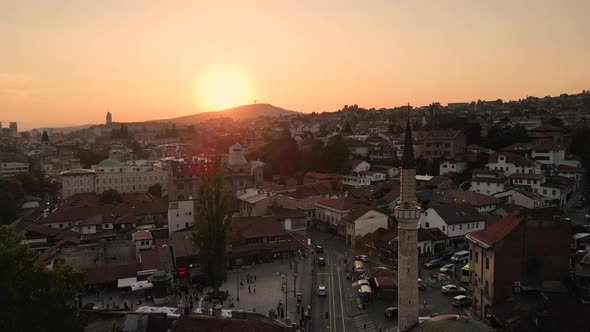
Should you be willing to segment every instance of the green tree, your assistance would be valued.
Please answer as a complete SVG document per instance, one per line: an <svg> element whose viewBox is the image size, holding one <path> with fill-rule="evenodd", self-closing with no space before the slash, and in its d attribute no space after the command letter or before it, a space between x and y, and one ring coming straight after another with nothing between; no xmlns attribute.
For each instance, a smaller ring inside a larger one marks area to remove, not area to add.
<svg viewBox="0 0 590 332"><path fill-rule="evenodd" d="M103 191L103 192L101 196L101 202L104 204L112 204L117 203L122 201L122 198L120 193L114 189L110 189Z"/></svg>
<svg viewBox="0 0 590 332"><path fill-rule="evenodd" d="M161 197L162 193L162 188L161 184L154 184L148 188L148 193L153 196L157 197Z"/></svg>
<svg viewBox="0 0 590 332"><path fill-rule="evenodd" d="M0 225L5 224L9 224L17 218L19 209L22 204L25 194L21 183L16 178L12 177L13 178L0 178Z"/></svg>
<svg viewBox="0 0 590 332"><path fill-rule="evenodd" d="M203 175L199 179L199 184L197 188L195 204L195 223L196 227L192 238L194 247L199 251L198 258L202 271L209 286L213 287L217 291L226 277L226 238L231 219L228 214L229 210L230 194L227 190L224 184L224 171L221 160L214 162L208 173Z"/></svg>
<svg viewBox="0 0 590 332"><path fill-rule="evenodd" d="M37 331L41 332L58 331L83 331L83 324L79 317L74 298L83 289L83 275L69 267L57 263L52 270L47 270L45 266L39 259L37 254L26 245L22 244L23 237L18 234L12 226L0 226L0 261L2 265L0 280L0 331Z"/></svg>
<svg viewBox="0 0 590 332"><path fill-rule="evenodd" d="M29 172L25 172L19 173L13 177L20 182L22 186L23 190L25 194L34 195L41 195L42 193L41 187L41 183L36 176Z"/></svg>

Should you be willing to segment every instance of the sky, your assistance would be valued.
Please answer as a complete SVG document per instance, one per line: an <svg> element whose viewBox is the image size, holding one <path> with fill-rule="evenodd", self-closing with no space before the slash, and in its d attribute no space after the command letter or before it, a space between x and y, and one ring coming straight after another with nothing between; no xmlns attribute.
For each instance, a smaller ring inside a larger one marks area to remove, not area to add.
<svg viewBox="0 0 590 332"><path fill-rule="evenodd" d="M590 1L502 0L491 1L445 0L420 1L276 0L223 1L27 0L0 0L0 122L19 121L20 127L55 124L83 124L104 122L106 111L112 111L114 121L138 121L173 117L256 102L263 102L300 112L335 111L347 103L369 108L393 107L409 103L416 106L438 103L520 98L581 92L590 88L590 24L587 19Z"/></svg>

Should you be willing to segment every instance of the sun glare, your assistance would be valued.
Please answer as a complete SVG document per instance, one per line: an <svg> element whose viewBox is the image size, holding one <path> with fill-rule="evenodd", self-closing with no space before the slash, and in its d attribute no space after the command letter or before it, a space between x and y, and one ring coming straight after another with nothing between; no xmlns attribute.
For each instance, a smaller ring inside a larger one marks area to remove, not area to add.
<svg viewBox="0 0 590 332"><path fill-rule="evenodd" d="M245 79L237 73L226 71L216 71L205 76L199 85L199 104L209 110L220 110L247 104L252 102L248 85Z"/></svg>

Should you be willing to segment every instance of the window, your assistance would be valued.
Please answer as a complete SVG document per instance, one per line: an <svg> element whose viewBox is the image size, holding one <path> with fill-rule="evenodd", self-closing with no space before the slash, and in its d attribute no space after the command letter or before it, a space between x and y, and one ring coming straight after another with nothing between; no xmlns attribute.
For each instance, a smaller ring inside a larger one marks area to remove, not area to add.
<svg viewBox="0 0 590 332"><path fill-rule="evenodd" d="M547 194L547 190L545 188L543 191L543 194L547 195L545 194Z"/></svg>
<svg viewBox="0 0 590 332"><path fill-rule="evenodd" d="M451 231L454 231L455 230L455 226L452 226Z"/></svg>
<svg viewBox="0 0 590 332"><path fill-rule="evenodd" d="M428 217L428 212L427 211L424 213L426 217L427 215Z"/></svg>
<svg viewBox="0 0 590 332"><path fill-rule="evenodd" d="M462 230L462 224L459 225L459 230Z"/></svg>
<svg viewBox="0 0 590 332"><path fill-rule="evenodd" d="M486 295L488 295L488 291L489 285L488 281L486 279L484 286L484 291Z"/></svg>
<svg viewBox="0 0 590 332"><path fill-rule="evenodd" d="M446 231L446 227L444 225L442 226L443 228L442 227L443 232Z"/></svg>
<svg viewBox="0 0 590 332"><path fill-rule="evenodd" d="M425 228L429 228L430 227L429 222L425 222Z"/></svg>
<svg viewBox="0 0 590 332"><path fill-rule="evenodd" d="M552 190L552 195L556 196L554 195L556 195L556 190Z"/></svg>
<svg viewBox="0 0 590 332"><path fill-rule="evenodd" d="M485 266L486 270L489 270L489 259L487 256L485 259Z"/></svg>

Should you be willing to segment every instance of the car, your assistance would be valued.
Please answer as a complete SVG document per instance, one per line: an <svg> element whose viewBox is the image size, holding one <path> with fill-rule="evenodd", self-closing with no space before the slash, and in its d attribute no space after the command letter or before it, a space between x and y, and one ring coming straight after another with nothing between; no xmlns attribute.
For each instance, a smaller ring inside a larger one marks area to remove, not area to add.
<svg viewBox="0 0 590 332"><path fill-rule="evenodd" d="M442 273L454 273L455 271L455 265L453 264L447 264L443 266L438 270Z"/></svg>
<svg viewBox="0 0 590 332"><path fill-rule="evenodd" d="M444 265L444 261L443 260L439 258L436 258L424 264L425 269L426 268L430 268L437 267Z"/></svg>
<svg viewBox="0 0 590 332"><path fill-rule="evenodd" d="M385 309L384 314L386 318L392 319L396 317L397 317L398 313L398 308L396 307L387 307L389 308Z"/></svg>
<svg viewBox="0 0 590 332"><path fill-rule="evenodd" d="M442 293L446 295L464 295L466 292L465 288L456 286L456 285L449 284L449 285L442 286L441 289Z"/></svg>
<svg viewBox="0 0 590 332"><path fill-rule="evenodd" d="M318 260L318 265L321 266L325 266L326 262L325 264L325 258L323 257L319 257Z"/></svg>
<svg viewBox="0 0 590 332"><path fill-rule="evenodd" d="M318 295L321 296L326 296L327 294L327 289L325 285L321 284L318 287Z"/></svg>
<svg viewBox="0 0 590 332"><path fill-rule="evenodd" d="M448 251L444 251L446 252L439 253L437 257L435 258L438 258L444 261L446 261L450 260L454 253L455 252Z"/></svg>
<svg viewBox="0 0 590 332"><path fill-rule="evenodd" d="M452 305L458 307L471 306L472 302L472 298L468 296L462 295L457 295L459 296L455 296L452 301Z"/></svg>
<svg viewBox="0 0 590 332"><path fill-rule="evenodd" d="M427 287L423 280L419 278L418 279L418 288L419 290L423 290L427 289Z"/></svg>
<svg viewBox="0 0 590 332"><path fill-rule="evenodd" d="M357 260L359 260L363 262L369 262L369 257L365 255L356 255L355 258Z"/></svg>
<svg viewBox="0 0 590 332"><path fill-rule="evenodd" d="M324 251L324 250L323 246L319 245L316 245L315 250L318 253L323 253Z"/></svg>

